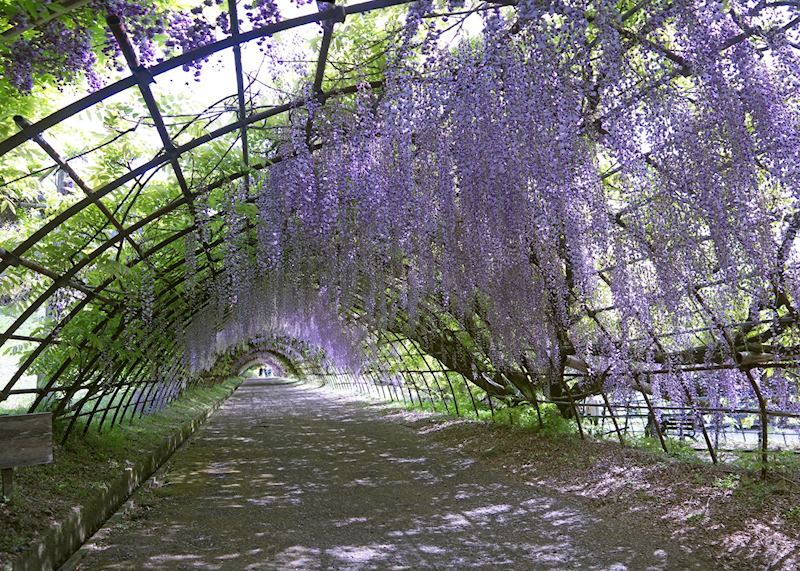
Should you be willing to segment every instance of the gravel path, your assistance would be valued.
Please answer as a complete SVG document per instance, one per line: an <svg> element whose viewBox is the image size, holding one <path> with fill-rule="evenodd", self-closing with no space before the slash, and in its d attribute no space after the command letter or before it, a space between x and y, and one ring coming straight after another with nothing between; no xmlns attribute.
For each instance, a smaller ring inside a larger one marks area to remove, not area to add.
<svg viewBox="0 0 800 571"><path fill-rule="evenodd" d="M116 516L82 548L76 569L348 569L612 569L616 570L709 569L708 564L680 551L665 538L647 537L636 530L601 521L571 499L547 496L465 456L432 443L374 408L321 391L269 381L250 380L241 387L155 478L155 485L134 495L134 508Z"/></svg>

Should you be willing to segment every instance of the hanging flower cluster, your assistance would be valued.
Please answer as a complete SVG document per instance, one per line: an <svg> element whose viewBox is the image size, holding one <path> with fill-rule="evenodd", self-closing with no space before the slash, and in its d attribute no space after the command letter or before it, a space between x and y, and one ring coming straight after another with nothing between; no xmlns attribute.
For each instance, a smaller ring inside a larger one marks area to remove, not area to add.
<svg viewBox="0 0 800 571"><path fill-rule="evenodd" d="M156 0L93 0L65 10L49 0L42 3L20 4L5 16L15 39L0 47L0 64L8 81L23 94L30 93L36 82L51 78L59 87L71 83L84 76L93 91L103 86L97 69L98 53L105 59L107 67L121 71L126 68L118 45L105 23L106 15L117 15L124 22L142 64L150 65L175 53L186 52L212 42L230 33L230 18L225 0L204 0L187 11L161 8ZM265 26L281 19L276 0L253 0L244 6L246 19L255 27ZM204 61L198 60L184 67L185 71L193 71L198 78ZM97 46L95 36L104 30L105 38L101 46Z"/></svg>
<svg viewBox="0 0 800 571"><path fill-rule="evenodd" d="M319 353L333 366L357 371L363 358L361 350L366 336L365 328L341 318L323 292L290 288L279 289L264 283L252 283L242 284L241 296L230 310L224 323L220 326L218 322L218 308L213 305L207 306L196 314L184 332L184 354L187 367L193 372L208 370L214 363L217 357L246 342L265 338L286 338L301 343Z"/></svg>
<svg viewBox="0 0 800 571"><path fill-rule="evenodd" d="M423 41L422 53L409 49L431 4L415 4L380 96L365 89L346 102L319 107L312 101L287 130L282 161L273 166L257 190L256 277L227 282L239 304L221 339L204 332L190 353L196 359L210 347L240 342L265 327L326 346L353 364L351 332L394 327L400 314L412 332L423 302L434 303L464 324L478 317L491 333L486 353L497 366L515 367L523 362L549 379L571 366L611 388L635 386L674 402L694 402L703 395L730 404L755 398L744 375L733 369L698 376L683 367L742 366L794 353L779 317L793 312L798 290L796 248L800 153L799 61L777 23L785 15L739 2L735 19L721 4L686 1L652 5L639 16L647 22L634 33L613 1L602 0L588 13L579 2L526 3L511 21L489 11L480 42L463 43L452 50L437 49L435 33ZM775 401L796 402L797 384L781 376L755 376ZM355 322L355 328L332 316L330 307ZM199 317L195 327L207 327L209 320Z"/></svg>

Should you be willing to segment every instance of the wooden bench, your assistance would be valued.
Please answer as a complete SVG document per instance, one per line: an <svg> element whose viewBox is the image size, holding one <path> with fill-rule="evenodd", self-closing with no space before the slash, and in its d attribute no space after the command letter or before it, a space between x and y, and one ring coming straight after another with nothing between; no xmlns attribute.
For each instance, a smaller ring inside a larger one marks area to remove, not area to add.
<svg viewBox="0 0 800 571"><path fill-rule="evenodd" d="M13 468L18 467L51 463L53 458L52 412L5 416L0 416L0 471L2 475L3 498L9 498L13 490Z"/></svg>
<svg viewBox="0 0 800 571"><path fill-rule="evenodd" d="M693 419L687 417L677 416L663 416L661 422L661 430L663 434L676 434L682 436L687 436L691 438L695 438L695 432L696 428Z"/></svg>

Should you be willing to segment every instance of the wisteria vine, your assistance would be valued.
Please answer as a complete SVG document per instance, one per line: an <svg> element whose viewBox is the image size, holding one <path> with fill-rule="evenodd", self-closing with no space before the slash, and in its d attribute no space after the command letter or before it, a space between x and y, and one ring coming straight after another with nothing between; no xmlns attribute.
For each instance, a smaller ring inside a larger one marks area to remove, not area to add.
<svg viewBox="0 0 800 571"><path fill-rule="evenodd" d="M437 47L437 33L428 34L420 51L407 48L424 30L424 17L433 4L417 3L410 10L405 39L397 48L380 95L366 88L342 104L313 105L287 129L282 160L263 178L252 201L259 207L254 248L236 247L245 263L226 260L226 267L256 267L258 275L231 284L239 301L257 290L273 301L262 323L313 323L323 308L337 308L338 321L326 312L326 337L298 331L300 338L322 343L361 364L348 332L403 327L413 336L424 307L434 306L464 324L479 322L489 333L482 349L496 368L513 371L524 365L548 384L563 382L565 371L581 372L588 390L645 390L658 399L689 405L701 398L732 406L755 399L753 386L738 369L747 369L775 406L798 407L795 373L756 365L797 356L794 328L784 326L798 293L795 235L800 155L798 96L800 66L788 23L797 9L768 10L754 3L737 3L735 18L718 3L684 1L648 5L626 15L614 1L593 2L591 12L578 2L522 3L510 17L491 10L485 14L481 42L463 42L451 51ZM201 356L210 345L199 343L189 353ZM248 322L250 307L231 322ZM519 390L509 383L497 390L513 393ZM230 336L241 340L259 327ZM310 139L308 121L317 125Z"/></svg>
<svg viewBox="0 0 800 571"><path fill-rule="evenodd" d="M0 43L0 64L8 81L22 94L30 93L36 83L51 80L60 87L85 77L90 90L99 89L103 85L104 69L122 71L125 67L120 49L111 32L106 31L98 49L98 36L105 28L105 18L109 15L117 16L125 22L142 64L151 65L174 54L186 52L212 42L230 33L230 17L226 0L204 0L189 10L182 10L156 0L95 0L65 9L52 0L47 0L30 9L23 3L6 13L10 40ZM281 16L277 0L249 0L242 5L245 18L254 28L277 22ZM183 68L199 78L204 61L199 59ZM303 0L296 0L296 4L308 4Z"/></svg>
<svg viewBox="0 0 800 571"><path fill-rule="evenodd" d="M183 297L189 322L182 335L187 365L194 372L209 368L217 355L251 339L289 337L321 351L333 366L359 371L382 353L373 347L380 332L401 332L440 362L499 398L527 400L540 388L549 397L642 392L656 401L688 406L798 409L797 338L800 257L795 243L800 224L800 136L799 6L744 0L724 3L690 0L640 2L520 1L515 8L480 7L481 34L452 46L434 23L437 9L459 9L459 2L412 2L381 82L365 77L348 96L332 97L301 85L305 105L269 127L277 156L262 157L272 166L229 185L222 198L192 204L195 226L176 247L185 263ZM42 73L64 83L82 72L96 88L97 57L77 13L39 25L17 19L14 26L32 26L2 55L8 79L24 93ZM222 5L207 2L187 14L119 0L96 1L94 11L123 15L144 65L202 45L231 32ZM139 273L139 296L126 309L126 324L154 335L181 328L181 320L165 321L157 302L168 287L148 268ZM272 0L244 6L244 16L257 27L281 17ZM104 56L113 67L118 58L115 44L105 43ZM207 244L224 235L213 253Z"/></svg>

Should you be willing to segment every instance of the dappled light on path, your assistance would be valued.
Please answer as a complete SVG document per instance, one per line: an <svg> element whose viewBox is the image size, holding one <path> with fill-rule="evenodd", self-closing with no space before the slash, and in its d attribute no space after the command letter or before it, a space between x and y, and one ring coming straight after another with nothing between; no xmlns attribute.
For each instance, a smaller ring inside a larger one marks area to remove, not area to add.
<svg viewBox="0 0 800 571"><path fill-rule="evenodd" d="M261 380L244 384L155 480L154 486L134 496L132 509L102 530L83 549L78 569L448 569L701 569L705 566L661 540L599 520L578 503L543 494L452 450L434 444L370 407L332 397L329 393Z"/></svg>

